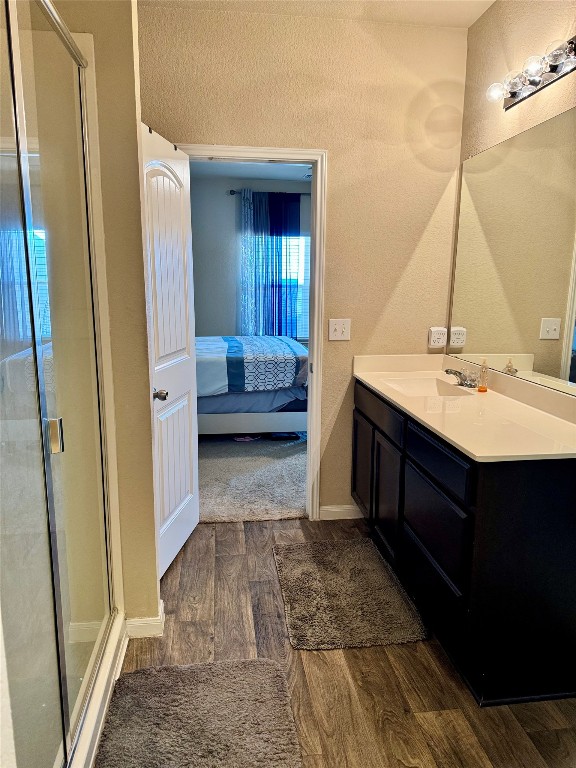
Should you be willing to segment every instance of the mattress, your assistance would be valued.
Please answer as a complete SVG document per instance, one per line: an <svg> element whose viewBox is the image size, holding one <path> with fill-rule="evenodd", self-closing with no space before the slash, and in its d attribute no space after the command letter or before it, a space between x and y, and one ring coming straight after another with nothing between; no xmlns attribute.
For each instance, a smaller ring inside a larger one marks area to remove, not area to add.
<svg viewBox="0 0 576 768"><path fill-rule="evenodd" d="M277 336L228 336L224 337L196 337L197 392L199 397L208 397L226 394L267 392L302 387L307 384L308 364L308 350L298 342L288 337Z"/></svg>
<svg viewBox="0 0 576 768"><path fill-rule="evenodd" d="M284 389L261 392L231 393L198 398L198 414L254 413L269 413L287 410L305 412L307 408L307 389L303 387L294 387Z"/></svg>

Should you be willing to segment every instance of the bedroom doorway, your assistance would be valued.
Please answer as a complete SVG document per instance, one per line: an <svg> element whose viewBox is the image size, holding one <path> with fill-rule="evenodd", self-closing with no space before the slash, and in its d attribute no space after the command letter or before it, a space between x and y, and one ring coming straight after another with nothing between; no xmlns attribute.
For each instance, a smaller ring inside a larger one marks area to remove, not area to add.
<svg viewBox="0 0 576 768"><path fill-rule="evenodd" d="M198 386L200 520L208 522L286 519L300 517L319 518L318 480L320 431L320 374L325 172L325 153L296 150L259 150L251 148L180 146L190 157Z"/></svg>

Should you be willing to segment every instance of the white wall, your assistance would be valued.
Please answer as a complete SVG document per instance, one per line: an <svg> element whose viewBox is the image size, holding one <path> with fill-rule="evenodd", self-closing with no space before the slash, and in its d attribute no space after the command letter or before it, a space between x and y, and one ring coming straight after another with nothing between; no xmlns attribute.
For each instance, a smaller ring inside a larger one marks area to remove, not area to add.
<svg viewBox="0 0 576 768"><path fill-rule="evenodd" d="M229 195L229 189L249 188L256 191L309 193L311 186L309 182L244 179L220 177L211 178L191 176L191 187L196 329L197 336L236 335L239 328L239 306L238 302L239 272L239 229L240 195ZM307 205L308 217L301 215L301 229L309 228L309 205Z"/></svg>

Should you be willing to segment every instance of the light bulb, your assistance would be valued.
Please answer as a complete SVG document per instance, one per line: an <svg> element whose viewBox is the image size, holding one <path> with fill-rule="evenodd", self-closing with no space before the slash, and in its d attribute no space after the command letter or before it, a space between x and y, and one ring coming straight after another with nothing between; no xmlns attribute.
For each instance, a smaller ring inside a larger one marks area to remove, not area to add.
<svg viewBox="0 0 576 768"><path fill-rule="evenodd" d="M527 78L532 79L540 78L545 69L545 62L540 56L531 56L524 62L523 69L523 73Z"/></svg>
<svg viewBox="0 0 576 768"><path fill-rule="evenodd" d="M504 84L508 90L508 91L512 93L520 91L526 83L527 79L523 73L519 71L510 71L506 76L504 80Z"/></svg>
<svg viewBox="0 0 576 768"><path fill-rule="evenodd" d="M536 86L532 85L527 85L522 88L519 97L522 99L528 96L532 93L533 93L537 90Z"/></svg>
<svg viewBox="0 0 576 768"><path fill-rule="evenodd" d="M547 47L545 54L545 58L548 62L550 64L554 66L558 65L565 61L568 55L568 44L566 41L556 40Z"/></svg>
<svg viewBox="0 0 576 768"><path fill-rule="evenodd" d="M508 95L508 91L503 84L498 82L499 83L494 83L487 89L486 93L486 97L489 102L495 103L500 101Z"/></svg>
<svg viewBox="0 0 576 768"><path fill-rule="evenodd" d="M567 59L563 62L562 69L562 73L568 72L576 68L576 46L573 42L568 46L567 53Z"/></svg>
<svg viewBox="0 0 576 768"><path fill-rule="evenodd" d="M541 84L544 85L558 78L558 73L556 72L545 72L542 76L541 80Z"/></svg>

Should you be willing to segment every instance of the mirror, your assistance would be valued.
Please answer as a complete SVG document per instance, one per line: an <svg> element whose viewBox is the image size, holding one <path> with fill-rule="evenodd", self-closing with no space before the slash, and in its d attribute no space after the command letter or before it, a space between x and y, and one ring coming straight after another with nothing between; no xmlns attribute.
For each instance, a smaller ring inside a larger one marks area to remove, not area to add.
<svg viewBox="0 0 576 768"><path fill-rule="evenodd" d="M486 359L489 367L509 373L576 396L576 113L576 107L463 162L457 246L451 313L451 327L465 327L467 339L461 348L450 347L449 353L477 364Z"/></svg>

